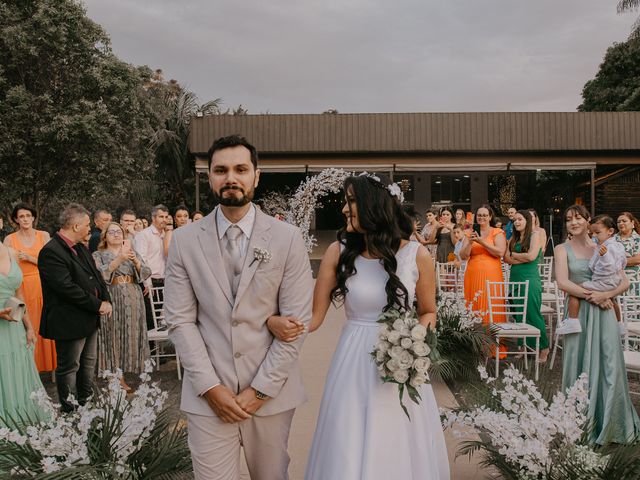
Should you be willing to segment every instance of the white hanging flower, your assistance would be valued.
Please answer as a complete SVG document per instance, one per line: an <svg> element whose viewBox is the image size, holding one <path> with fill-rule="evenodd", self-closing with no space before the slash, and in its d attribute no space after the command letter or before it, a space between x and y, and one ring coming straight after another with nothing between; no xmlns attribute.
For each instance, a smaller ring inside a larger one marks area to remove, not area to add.
<svg viewBox="0 0 640 480"><path fill-rule="evenodd" d="M399 201L400 203L404 202L404 196L400 187L397 183L395 183L388 185L388 189L391 195L396 197Z"/></svg>

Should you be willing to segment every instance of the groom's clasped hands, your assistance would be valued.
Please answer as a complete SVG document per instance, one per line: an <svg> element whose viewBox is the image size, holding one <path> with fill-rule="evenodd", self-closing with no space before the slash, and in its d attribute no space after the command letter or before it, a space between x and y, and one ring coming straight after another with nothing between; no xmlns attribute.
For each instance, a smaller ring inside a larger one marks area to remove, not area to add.
<svg viewBox="0 0 640 480"><path fill-rule="evenodd" d="M236 395L228 388L224 385L220 384L207 391L204 396L212 410L220 419L226 423L236 423L250 418L267 400L265 399L258 399L253 388L249 387Z"/></svg>

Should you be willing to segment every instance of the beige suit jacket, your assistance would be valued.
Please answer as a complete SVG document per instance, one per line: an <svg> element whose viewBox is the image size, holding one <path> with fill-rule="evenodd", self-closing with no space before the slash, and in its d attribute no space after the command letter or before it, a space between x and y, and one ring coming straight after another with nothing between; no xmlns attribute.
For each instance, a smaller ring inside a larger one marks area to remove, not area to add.
<svg viewBox="0 0 640 480"><path fill-rule="evenodd" d="M306 400L298 359L305 335L291 343L280 342L271 335L266 324L268 317L277 313L298 318L308 326L311 316L313 283L309 260L301 234L298 228L257 211L236 297L234 302L220 249L215 218L216 210L203 219L174 231L167 260L165 283L164 309L170 337L175 346L185 371L182 392L181 409L189 413L211 416L215 415L201 394L219 382L237 393L250 386L272 397L256 412L258 416L272 415L294 408ZM271 255L270 262L254 260L254 248L266 249Z"/></svg>

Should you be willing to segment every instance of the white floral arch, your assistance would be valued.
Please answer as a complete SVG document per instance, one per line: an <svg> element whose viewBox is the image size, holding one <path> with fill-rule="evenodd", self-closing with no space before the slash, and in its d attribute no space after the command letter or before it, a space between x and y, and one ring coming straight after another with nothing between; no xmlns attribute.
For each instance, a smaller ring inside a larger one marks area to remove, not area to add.
<svg viewBox="0 0 640 480"><path fill-rule="evenodd" d="M329 168L322 171L317 175L307 178L297 189L290 201L289 208L285 214L285 221L297 226L301 229L307 250L311 252L313 248L317 243L315 237L310 234L310 230L311 220L315 212L316 207L320 199L330 193L338 193L341 189L346 178L352 175L352 173L339 168Z"/></svg>

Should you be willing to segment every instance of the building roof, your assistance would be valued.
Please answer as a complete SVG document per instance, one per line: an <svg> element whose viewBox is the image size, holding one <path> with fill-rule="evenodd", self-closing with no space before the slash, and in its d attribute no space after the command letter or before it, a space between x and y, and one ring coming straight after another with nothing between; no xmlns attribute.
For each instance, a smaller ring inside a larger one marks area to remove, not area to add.
<svg viewBox="0 0 640 480"><path fill-rule="evenodd" d="M640 112L553 112L549 113L525 112L494 112L490 113L374 113L352 114L309 114L217 115L192 118L189 149L198 156L204 156L214 139L228 134L239 133L247 137L263 156L287 154L319 154L323 155L356 154L500 153L557 152L628 152L635 156L640 153Z"/></svg>

